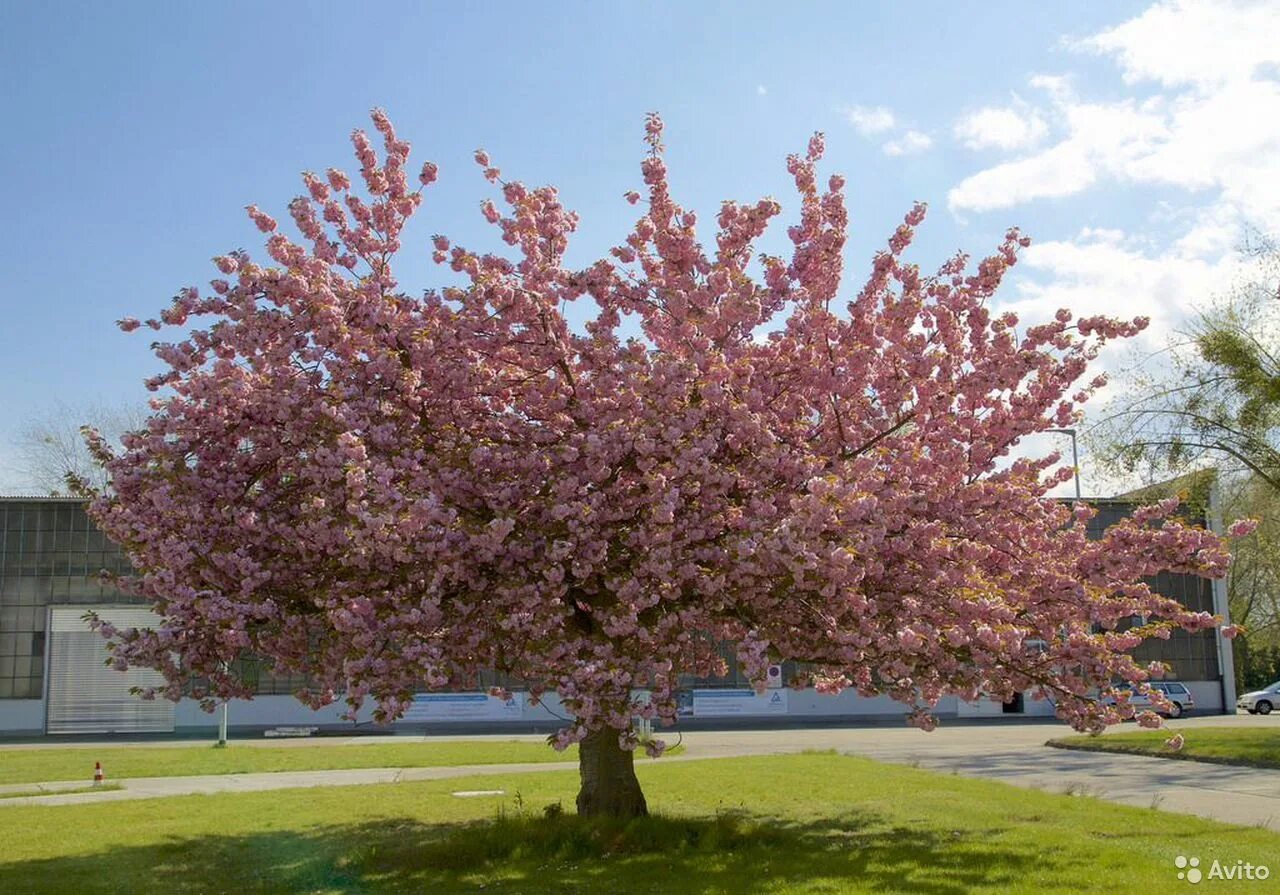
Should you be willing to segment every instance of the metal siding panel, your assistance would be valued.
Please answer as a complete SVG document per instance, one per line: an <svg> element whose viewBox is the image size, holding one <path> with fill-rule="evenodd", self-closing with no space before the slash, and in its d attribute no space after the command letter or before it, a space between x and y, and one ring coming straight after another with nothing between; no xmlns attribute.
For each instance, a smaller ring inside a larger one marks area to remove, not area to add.
<svg viewBox="0 0 1280 895"><path fill-rule="evenodd" d="M82 618L85 610L81 608L55 608L50 611L48 701L46 729L49 734L170 732L174 729L174 703L164 699L145 701L129 693L131 687L163 686L163 676L151 669L131 669L122 673L108 667L104 639L97 633L89 630ZM135 608L94 607L100 616L118 627L141 627L154 624L158 618L148 610Z"/></svg>

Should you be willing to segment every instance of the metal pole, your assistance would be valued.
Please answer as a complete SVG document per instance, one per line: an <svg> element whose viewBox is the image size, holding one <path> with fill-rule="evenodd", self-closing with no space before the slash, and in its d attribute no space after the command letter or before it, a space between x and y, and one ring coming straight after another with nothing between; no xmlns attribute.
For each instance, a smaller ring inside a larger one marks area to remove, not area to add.
<svg viewBox="0 0 1280 895"><path fill-rule="evenodd" d="M229 700L224 698L221 708L219 722L218 738L217 747L225 747L227 744ZM225 675L229 669L229 663L223 663L223 671Z"/></svg>
<svg viewBox="0 0 1280 895"><path fill-rule="evenodd" d="M1079 500L1082 496L1079 459L1078 454L1077 433L1075 429L1069 429L1071 439L1073 459L1073 465L1075 485L1075 496Z"/></svg>
<svg viewBox="0 0 1280 895"><path fill-rule="evenodd" d="M1076 499L1081 499L1082 495L1079 460L1078 453L1077 430L1073 428L1071 429L1048 429L1043 431L1049 433L1069 435L1071 439L1075 490L1075 495Z"/></svg>

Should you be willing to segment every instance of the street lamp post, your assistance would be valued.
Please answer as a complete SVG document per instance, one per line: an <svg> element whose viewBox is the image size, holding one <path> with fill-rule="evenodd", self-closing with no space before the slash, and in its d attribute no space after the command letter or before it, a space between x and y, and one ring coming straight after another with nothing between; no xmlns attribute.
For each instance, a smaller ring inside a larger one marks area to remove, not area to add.
<svg viewBox="0 0 1280 895"><path fill-rule="evenodd" d="M1070 435L1071 440L1075 489L1075 497L1080 500L1082 496L1077 439L1077 431L1073 428L1066 429L1046 429L1045 432L1049 433Z"/></svg>

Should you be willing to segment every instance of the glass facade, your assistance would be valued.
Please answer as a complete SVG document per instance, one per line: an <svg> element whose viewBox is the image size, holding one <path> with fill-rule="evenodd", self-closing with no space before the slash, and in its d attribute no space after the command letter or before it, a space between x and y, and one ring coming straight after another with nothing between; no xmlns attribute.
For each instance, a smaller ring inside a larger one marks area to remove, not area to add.
<svg viewBox="0 0 1280 895"><path fill-rule="evenodd" d="M100 581L101 570L127 575L131 568L121 549L101 533L88 517L82 501L72 498L0 498L0 699L42 699L48 605L115 605L141 602ZM257 693L289 695L307 684L303 677L274 675L264 663L246 659L241 665L245 679L254 683Z"/></svg>
<svg viewBox="0 0 1280 895"><path fill-rule="evenodd" d="M311 685L311 681L304 675L277 674L272 671L268 660L245 656L235 662L233 668L238 677L253 688L256 695L290 695Z"/></svg>
<svg viewBox="0 0 1280 895"><path fill-rule="evenodd" d="M70 605L134 602L100 580L99 574L103 569L117 573L128 572L128 564L119 548L111 542L88 520L82 502L72 499L28 499L0 499L0 698L36 699L42 697L47 608L51 605Z"/></svg>

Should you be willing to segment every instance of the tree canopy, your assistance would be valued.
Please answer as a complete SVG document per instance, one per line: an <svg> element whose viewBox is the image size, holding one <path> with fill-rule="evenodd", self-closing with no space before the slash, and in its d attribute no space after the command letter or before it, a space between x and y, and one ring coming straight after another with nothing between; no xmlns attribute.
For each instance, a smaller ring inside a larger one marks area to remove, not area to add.
<svg viewBox="0 0 1280 895"><path fill-rule="evenodd" d="M118 663L160 668L167 698L252 696L232 660L249 651L316 682L299 696L316 706L344 697L353 711L373 699L378 720L395 719L418 691L473 686L480 671L495 670L523 682L533 700L554 691L573 717L555 739L560 747L603 731L631 749L634 714L674 722L680 675L724 672L718 645L729 640L749 678L762 684L770 662L803 662L799 685L893 696L923 728L943 696L1005 698L1027 688L1054 698L1059 718L1089 731L1133 713L1128 694L1160 669L1137 666L1127 651L1146 638L1216 623L1152 592L1143 579L1163 571L1222 576L1229 558L1219 538L1173 517L1176 499L1140 510L1095 541L1085 537L1090 507L1061 505L1046 494L1073 474L1057 457L1009 459L1021 437L1072 422L1103 377L1081 380L1102 343L1137 333L1146 322L1057 313L1029 327L989 303L1028 240L1016 230L976 265L959 253L929 276L904 258L926 206L908 212L853 295L839 300L848 219L841 175L819 182L822 135L786 161L800 199L789 258L753 254L753 245L782 207L773 199L721 205L710 246L699 241L698 218L670 195L659 117L648 117L636 226L603 260L572 270L563 261L578 220L554 189L505 180L483 151L475 159L503 202L480 205L512 254L479 254L435 235L434 258L465 278L465 285L409 295L391 271L408 222L439 172L429 161L410 185L409 146L377 110L382 157L363 131L352 135L366 196L339 170L303 175L307 193L289 204L293 236L255 205L248 212L266 237L268 262L239 251L220 256L210 292L186 287L149 327L183 329L154 350L167 368L151 380L154 415L116 451L89 433L111 483L92 503L93 518L128 551L137 573L120 585L151 600L164 622L152 631L106 627ZM588 322L572 327L565 309L576 303Z"/></svg>

